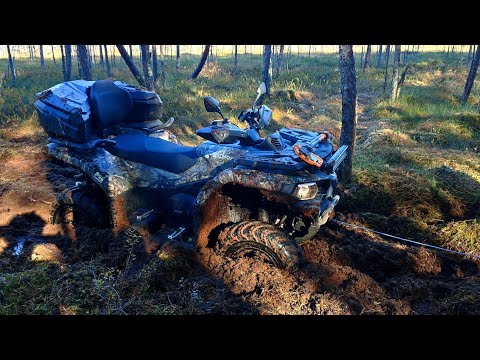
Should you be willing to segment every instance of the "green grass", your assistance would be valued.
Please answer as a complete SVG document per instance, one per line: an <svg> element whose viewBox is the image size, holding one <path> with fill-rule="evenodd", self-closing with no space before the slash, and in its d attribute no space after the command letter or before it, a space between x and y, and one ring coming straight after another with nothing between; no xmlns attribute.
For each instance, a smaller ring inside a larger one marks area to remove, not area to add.
<svg viewBox="0 0 480 360"><path fill-rule="evenodd" d="M382 231L450 247L457 250L479 253L480 183L480 116L476 110L480 99L480 88L477 81L466 106L459 103L467 73L465 62L466 54L447 57L441 53L427 53L410 57L411 68L398 100L392 103L383 92L384 68L362 72L357 61L359 118L358 125L359 139L354 160L354 181L350 184L341 184L341 200L338 206L339 212L357 214L365 225ZM178 287L182 266L163 258L149 263L137 277L131 278L106 267L99 259L79 264L66 270L53 265L35 264L4 275L5 281L0 283L0 314L27 313L74 313L81 314L104 313L119 313L119 301L111 294L114 288L123 299L134 299L126 308L129 313L202 313L184 298L168 299L168 291ZM176 122L170 129L183 141L189 144L197 144L203 140L195 136L195 130L210 123L217 116L204 111L203 96L215 96L221 103L223 113L235 122L238 113L252 104L261 74L261 56L239 55L239 68L234 68L232 57L221 57L207 64L197 80L188 79L198 60L198 56L186 55L181 58L181 67L177 72L174 60L166 60L167 89L156 88L164 104L164 121L174 115ZM339 139L341 123L340 79L337 54L324 54L309 58L292 55L279 77L273 79L271 96L266 102L274 111L273 129L288 126L330 131ZM47 60L45 70L27 60L17 60L17 87L12 87L5 79L0 100L0 159L4 160L15 156L26 134L36 138L35 144L43 144L46 138L38 125L34 108L35 94L62 81L61 64ZM115 79L136 83L121 59L117 57L113 73ZM94 79L102 79L107 76L96 64L93 73ZM72 78L77 78L78 72L75 60ZM5 69L6 61L0 59L0 69ZM158 272L171 276L160 278ZM185 291L190 291L193 285L189 284ZM377 62L374 52L372 62Z"/></svg>

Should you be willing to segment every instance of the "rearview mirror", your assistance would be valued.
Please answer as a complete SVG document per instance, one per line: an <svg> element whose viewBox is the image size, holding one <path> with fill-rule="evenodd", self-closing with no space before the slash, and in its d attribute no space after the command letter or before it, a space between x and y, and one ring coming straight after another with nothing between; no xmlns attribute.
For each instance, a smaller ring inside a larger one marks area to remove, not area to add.
<svg viewBox="0 0 480 360"><path fill-rule="evenodd" d="M204 105L207 112L210 112L221 113L220 104L218 100L210 96L208 96L204 98Z"/></svg>
<svg viewBox="0 0 480 360"><path fill-rule="evenodd" d="M264 82L262 82L257 90L257 94L260 96L266 93L267 91L266 86Z"/></svg>
<svg viewBox="0 0 480 360"><path fill-rule="evenodd" d="M253 104L253 108L254 106L262 104L259 101L263 95L267 92L266 86L264 82L262 82L257 90L257 96Z"/></svg>

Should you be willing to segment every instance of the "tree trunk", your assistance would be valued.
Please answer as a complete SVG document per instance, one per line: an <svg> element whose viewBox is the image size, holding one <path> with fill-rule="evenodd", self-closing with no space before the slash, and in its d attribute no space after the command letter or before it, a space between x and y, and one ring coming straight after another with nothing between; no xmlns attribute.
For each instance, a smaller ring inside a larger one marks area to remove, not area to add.
<svg viewBox="0 0 480 360"><path fill-rule="evenodd" d="M386 46L385 55L385 60L386 64L385 69L385 78L383 88L383 92L385 95L388 79L388 71L389 59L390 49L390 45L388 45Z"/></svg>
<svg viewBox="0 0 480 360"><path fill-rule="evenodd" d="M237 68L238 64L238 45L234 45L234 67Z"/></svg>
<svg viewBox="0 0 480 360"><path fill-rule="evenodd" d="M115 47L114 46L112 50L111 48L111 61L112 59L111 63L113 69L116 65Z"/></svg>
<svg viewBox="0 0 480 360"><path fill-rule="evenodd" d="M152 45L152 61L153 77L154 87L156 83L156 81L158 78L158 61L156 45Z"/></svg>
<svg viewBox="0 0 480 360"><path fill-rule="evenodd" d="M280 71L281 67L282 57L283 59L284 47L286 45L280 45L280 47L279 52L277 57L276 72L276 76L278 79Z"/></svg>
<svg viewBox="0 0 480 360"><path fill-rule="evenodd" d="M14 62L11 52L10 45L7 45L8 58L9 62L10 70L12 77L12 82L13 86L16 86L16 74Z"/></svg>
<svg viewBox="0 0 480 360"><path fill-rule="evenodd" d="M56 66L56 61L54 51L54 47L55 46L51 45L51 48L53 60L53 61Z"/></svg>
<svg viewBox="0 0 480 360"><path fill-rule="evenodd" d="M409 49L409 45L407 45L407 47L406 51L404 51L403 63L406 64L408 63L408 57Z"/></svg>
<svg viewBox="0 0 480 360"><path fill-rule="evenodd" d="M397 89L396 98L398 98L400 94L401 87L402 87L404 82L406 78L407 73L410 66L411 65L407 64L404 69L402 73L398 82Z"/></svg>
<svg viewBox="0 0 480 360"><path fill-rule="evenodd" d="M160 45L160 62L162 81L162 89L165 90L166 88L166 73L164 57L163 45Z"/></svg>
<svg viewBox="0 0 480 360"><path fill-rule="evenodd" d="M69 81L71 80L72 66L72 46L70 45L65 45L65 70L64 81Z"/></svg>
<svg viewBox="0 0 480 360"><path fill-rule="evenodd" d="M207 60L208 61L214 61L213 46L211 46L210 49L210 54Z"/></svg>
<svg viewBox="0 0 480 360"><path fill-rule="evenodd" d="M77 54L81 69L81 78L89 81L92 80L91 70L90 65L88 50L86 46L87 45L77 45Z"/></svg>
<svg viewBox="0 0 480 360"><path fill-rule="evenodd" d="M118 49L120 54L130 70L138 82L141 86L146 86L145 81L145 80L136 66L123 45L116 45L117 49ZM141 56L143 56L143 49L141 52ZM108 66L108 60L107 62L107 68ZM143 64L143 59L142 62Z"/></svg>
<svg viewBox="0 0 480 360"><path fill-rule="evenodd" d="M107 69L107 77L112 77L112 75L110 63L108 54L108 50L107 45L103 45L104 47L105 64Z"/></svg>
<svg viewBox="0 0 480 360"><path fill-rule="evenodd" d="M105 65L104 67L104 63L103 50L102 45L99 45L100 51L100 64L103 72Z"/></svg>
<svg viewBox="0 0 480 360"><path fill-rule="evenodd" d="M308 52L308 56L310 59L311 55L311 45L309 45Z"/></svg>
<svg viewBox="0 0 480 360"><path fill-rule="evenodd" d="M461 98L461 103L464 105L467 101L473 86L478 68L480 59L480 46L477 45L477 47L467 79L464 90L464 92Z"/></svg>
<svg viewBox="0 0 480 360"><path fill-rule="evenodd" d="M467 65L467 69L468 71L469 67L471 60L473 46L471 44L469 47L469 51L468 53L466 67Z"/></svg>
<svg viewBox="0 0 480 360"><path fill-rule="evenodd" d="M179 70L180 68L180 58L181 52L180 53L181 48L180 50L180 45L176 45L176 70Z"/></svg>
<svg viewBox="0 0 480 360"><path fill-rule="evenodd" d="M371 50L371 45L367 45L367 49L365 55L365 59L363 67L363 72L364 72L370 68L370 64Z"/></svg>
<svg viewBox="0 0 480 360"><path fill-rule="evenodd" d="M348 145L347 155L342 165L340 174L342 181L349 182L352 177L352 172L354 152L356 132L357 115L356 112L357 99L356 80L355 62L352 45L340 45L339 48L340 61L339 62L341 78L342 110L342 125L340 141L340 145Z"/></svg>
<svg viewBox="0 0 480 360"><path fill-rule="evenodd" d="M211 46L212 45L205 45L205 47L200 60L196 68L193 72L190 77L192 79L196 79L200 73L204 66L207 59L208 58Z"/></svg>
<svg viewBox="0 0 480 360"><path fill-rule="evenodd" d="M64 80L65 78L65 73L66 69L65 62L65 57L64 52L63 45L60 45L61 52L62 66L62 73Z"/></svg>
<svg viewBox="0 0 480 360"><path fill-rule="evenodd" d="M82 74L81 70L80 61L78 54L78 50L76 46L74 49L76 55L77 63L78 75L79 73L78 77L81 78L82 78Z"/></svg>
<svg viewBox="0 0 480 360"><path fill-rule="evenodd" d="M150 66L150 62L151 54L149 50L149 45L141 45L142 57L142 61L143 73L145 81L145 86L148 90L152 90L154 89L153 78L152 70Z"/></svg>
<svg viewBox="0 0 480 360"><path fill-rule="evenodd" d="M96 57L95 50L95 46L89 46L90 61L92 66L96 63Z"/></svg>
<svg viewBox="0 0 480 360"><path fill-rule="evenodd" d="M376 67L377 69L381 67L382 51L382 45L379 45L379 47L377 55L377 62Z"/></svg>
<svg viewBox="0 0 480 360"><path fill-rule="evenodd" d="M45 67L44 56L43 49L43 45L40 45L40 67L43 68Z"/></svg>
<svg viewBox="0 0 480 360"><path fill-rule="evenodd" d="M395 101L397 98L397 92L399 76L399 67L401 52L401 45L395 45L395 49L393 65L391 88L390 97L391 101Z"/></svg>
<svg viewBox="0 0 480 360"><path fill-rule="evenodd" d="M362 45L362 49L360 63L360 68L363 69L364 53L364 48Z"/></svg>
<svg viewBox="0 0 480 360"><path fill-rule="evenodd" d="M33 51L33 47L32 45L28 45L29 49L29 51L30 61L33 62L34 56Z"/></svg>
<svg viewBox="0 0 480 360"><path fill-rule="evenodd" d="M267 91L266 90L266 95L270 95L270 88L272 73L272 68L271 53L272 45L264 45L263 63L262 72L262 81L265 83Z"/></svg>
<svg viewBox="0 0 480 360"><path fill-rule="evenodd" d="M129 45L129 55L132 60L133 60L132 45Z"/></svg>

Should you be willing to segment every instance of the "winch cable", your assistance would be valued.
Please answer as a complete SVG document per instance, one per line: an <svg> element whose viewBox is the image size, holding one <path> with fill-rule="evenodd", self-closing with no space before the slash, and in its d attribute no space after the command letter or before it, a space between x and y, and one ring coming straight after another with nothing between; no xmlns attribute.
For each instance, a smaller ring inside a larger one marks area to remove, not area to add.
<svg viewBox="0 0 480 360"><path fill-rule="evenodd" d="M423 243L389 234L382 232L370 229L362 226L351 224L335 219L330 219L330 221L343 225L354 228L360 229L380 235L398 240L409 243L426 247L441 251L447 252L468 257L472 257L480 260L480 256L475 255L462 252L449 249L425 243Z"/></svg>

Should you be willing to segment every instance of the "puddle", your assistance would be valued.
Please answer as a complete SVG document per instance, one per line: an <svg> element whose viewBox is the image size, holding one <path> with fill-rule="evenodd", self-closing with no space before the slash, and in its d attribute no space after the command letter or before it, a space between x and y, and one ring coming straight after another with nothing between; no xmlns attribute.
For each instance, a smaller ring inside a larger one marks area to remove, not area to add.
<svg viewBox="0 0 480 360"><path fill-rule="evenodd" d="M27 236L20 236L16 238L16 244L13 249L12 254L15 256L20 256L22 253L24 249L26 243L28 242L28 244L35 243L40 243L44 242L44 240L40 238L34 238Z"/></svg>
<svg viewBox="0 0 480 360"><path fill-rule="evenodd" d="M17 238L17 243L14 248L13 250L13 254L14 256L18 256L21 254L24 247L25 242L27 239L27 237L22 236Z"/></svg>

